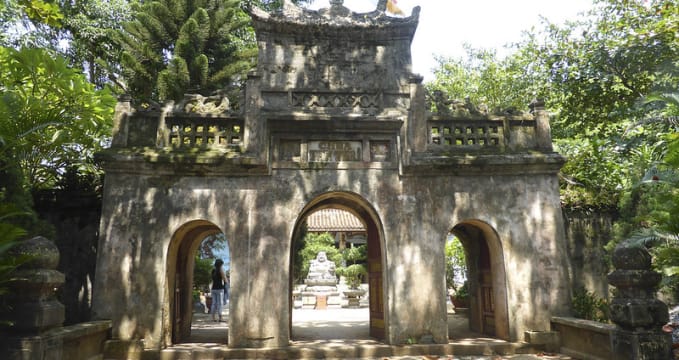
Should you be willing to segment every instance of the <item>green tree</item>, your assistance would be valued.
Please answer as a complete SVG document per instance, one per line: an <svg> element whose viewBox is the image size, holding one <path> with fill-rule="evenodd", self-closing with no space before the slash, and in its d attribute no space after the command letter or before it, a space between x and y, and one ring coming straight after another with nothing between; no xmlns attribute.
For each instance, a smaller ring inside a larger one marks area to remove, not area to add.
<svg viewBox="0 0 679 360"><path fill-rule="evenodd" d="M618 235L616 240L611 242L608 246L611 250L620 240L625 240L645 246L652 247L651 251L654 256L654 264L664 275L662 285L664 290L674 296L675 302L679 297L679 221L676 216L679 211L679 123L679 93L667 93L658 95L654 94L646 98L645 104L661 103L662 107L655 113L659 116L650 117L648 121L674 123L675 131L664 135L663 139L667 141L660 146L663 150L661 158L648 164L645 174L627 194L627 199L621 221L617 224Z"/></svg>
<svg viewBox="0 0 679 360"><path fill-rule="evenodd" d="M200 0L196 1L182 0L156 0L134 6L134 20L124 24L123 29L116 34L115 40L122 50L121 64L123 77L127 85L127 91L138 99L147 100L155 98L166 99L177 99L187 92L206 94L238 84L247 70L254 64L256 53L248 16L241 8L237 0L216 1Z"/></svg>
<svg viewBox="0 0 679 360"><path fill-rule="evenodd" d="M113 38L114 31L121 29L123 23L131 20L132 13L130 3L135 3L135 0L60 0L59 4L64 17L61 28L57 36L60 43L68 42L68 46L57 46L57 48L64 56L68 58L72 66L80 69L97 88L102 88L107 85L119 86L117 74L120 70L118 55Z"/></svg>
<svg viewBox="0 0 679 360"><path fill-rule="evenodd" d="M437 57L438 67L434 73L435 79L426 85L428 92L431 94L437 91L442 92L447 98L459 100L467 99L473 104L479 106L483 104L491 111L498 112L509 110L527 110L532 100L543 95L539 88L540 83L531 77L537 73L526 70L531 67L532 57L512 56L502 59L498 58L496 51L485 49L476 49L465 44L466 58L449 58Z"/></svg>
<svg viewBox="0 0 679 360"><path fill-rule="evenodd" d="M458 238L453 236L451 240L447 241L445 245L446 269L446 285L448 289L457 289L457 285L454 280L457 278L466 279L467 273L466 257L464 247ZM456 274L461 274L461 276L456 276Z"/></svg>
<svg viewBox="0 0 679 360"><path fill-rule="evenodd" d="M198 252L195 257L195 265L194 269L193 278L194 288L203 291L207 291L211 281L211 272L213 268L213 259L207 258L202 258Z"/></svg>

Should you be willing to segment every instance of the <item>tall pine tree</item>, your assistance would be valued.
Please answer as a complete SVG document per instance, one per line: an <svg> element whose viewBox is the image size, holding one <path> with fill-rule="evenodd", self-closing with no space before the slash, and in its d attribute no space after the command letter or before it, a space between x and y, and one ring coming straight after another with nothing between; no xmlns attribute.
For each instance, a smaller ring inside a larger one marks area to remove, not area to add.
<svg viewBox="0 0 679 360"><path fill-rule="evenodd" d="M140 100L161 99L178 99L188 92L206 95L239 83L243 76L254 64L256 57L256 48L249 18L241 8L239 0L157 0L143 3L135 8L135 19L125 24L123 30L117 33L116 40L122 52L121 58L123 77L127 85L127 92Z"/></svg>

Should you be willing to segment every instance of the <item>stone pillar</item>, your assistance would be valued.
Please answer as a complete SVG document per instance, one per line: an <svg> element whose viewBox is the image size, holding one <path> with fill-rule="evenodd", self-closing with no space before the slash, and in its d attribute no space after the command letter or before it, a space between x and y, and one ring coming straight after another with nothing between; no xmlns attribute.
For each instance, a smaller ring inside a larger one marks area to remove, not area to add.
<svg viewBox="0 0 679 360"><path fill-rule="evenodd" d="M55 289L63 284L65 279L63 274L55 270L59 260L59 253L55 244L44 237L36 237L21 243L10 250L10 254L19 257L24 257L28 259L11 277L8 282L8 293L5 297L7 300L8 312L2 314L2 318L11 322L11 324L2 324L0 339L0 358L7 359L60 359L62 350L61 341L57 341L53 336L44 336L48 331L62 326L65 318L65 307L56 299Z"/></svg>
<svg viewBox="0 0 679 360"><path fill-rule="evenodd" d="M118 97L118 101L115 108L113 123L111 147L123 147L127 146L128 134L128 125L129 117L132 111L131 100L131 96L126 94L125 94Z"/></svg>
<svg viewBox="0 0 679 360"><path fill-rule="evenodd" d="M608 275L608 282L618 289L610 304L610 312L611 320L617 325L615 330L611 333L611 346L614 359L645 360L665 360L671 358L671 335L662 331L662 326L669 321L668 306L657 299L655 295L662 276L651 269L651 255L644 247L627 245L623 243L615 249L612 260L616 270Z"/></svg>
<svg viewBox="0 0 679 360"><path fill-rule="evenodd" d="M406 152L412 151L417 153L426 151L429 134L429 130L427 126L427 112L424 86L422 85L423 77L418 75L413 75L410 79L410 111L407 126L407 133L404 145ZM405 165L408 165L410 160L409 153L406 153Z"/></svg>
<svg viewBox="0 0 679 360"><path fill-rule="evenodd" d="M544 101L540 100L535 100L529 105L534 115L536 123L536 140L538 149L545 151L552 151L553 149L552 141L551 136L551 128L549 122L549 116L544 107L545 105Z"/></svg>
<svg viewBox="0 0 679 360"><path fill-rule="evenodd" d="M65 307L56 299L55 289L63 284L65 280L64 275L56 270L59 260L59 254L58 249L54 243L43 237L36 237L21 243L12 249L11 253L20 256L26 256L29 260L16 271L9 282L9 292L7 297L11 310L6 318L14 323L11 327L13 334L22 333L37 334L53 328L62 326L65 318Z"/></svg>
<svg viewBox="0 0 679 360"><path fill-rule="evenodd" d="M266 139L264 119L261 118L260 110L262 106L261 89L261 75L253 70L248 75L245 92L244 111L244 152L249 156L256 157L264 163L267 156L265 145Z"/></svg>

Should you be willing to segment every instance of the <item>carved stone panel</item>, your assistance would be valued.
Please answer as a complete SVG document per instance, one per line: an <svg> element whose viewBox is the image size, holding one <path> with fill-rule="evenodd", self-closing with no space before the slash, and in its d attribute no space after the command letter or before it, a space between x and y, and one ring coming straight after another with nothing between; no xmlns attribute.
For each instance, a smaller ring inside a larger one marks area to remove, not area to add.
<svg viewBox="0 0 679 360"><path fill-rule="evenodd" d="M308 145L308 158L309 162L329 162L352 161L362 161L362 141L334 141L310 141Z"/></svg>

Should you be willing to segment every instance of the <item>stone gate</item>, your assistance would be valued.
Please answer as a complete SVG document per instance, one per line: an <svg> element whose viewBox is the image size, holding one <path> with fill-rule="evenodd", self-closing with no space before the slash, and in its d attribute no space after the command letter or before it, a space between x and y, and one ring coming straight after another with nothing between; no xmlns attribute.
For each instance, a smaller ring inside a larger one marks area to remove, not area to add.
<svg viewBox="0 0 679 360"><path fill-rule="evenodd" d="M389 344L402 344L413 339L447 343L444 244L450 231L461 239L468 255L471 300L469 321L473 330L507 340L522 340L526 330L549 330L551 316L569 313L570 295L557 174L565 159L552 151L548 118L539 102L533 103L531 113L497 112L440 97L438 93L426 99L421 77L411 72L410 45L418 23L419 7L408 18L385 15L386 0L380 0L374 12L355 14L335 0L329 8L311 12L286 2L279 13L251 10L259 48L258 67L249 74L240 108L220 96L187 95L183 102L141 108L122 97L117 107L112 146L98 155L106 174L93 304L93 318L112 320L115 340L156 350L185 340L190 329L192 277L195 251L206 234L225 233L231 253L231 297L228 342L230 347L286 347L291 339L293 243L300 235L306 216L323 208L338 208L353 212L367 228L371 336ZM429 101L435 104L436 112L431 114Z"/></svg>

